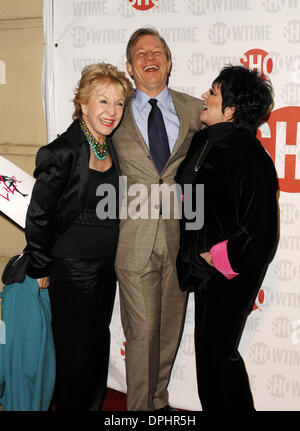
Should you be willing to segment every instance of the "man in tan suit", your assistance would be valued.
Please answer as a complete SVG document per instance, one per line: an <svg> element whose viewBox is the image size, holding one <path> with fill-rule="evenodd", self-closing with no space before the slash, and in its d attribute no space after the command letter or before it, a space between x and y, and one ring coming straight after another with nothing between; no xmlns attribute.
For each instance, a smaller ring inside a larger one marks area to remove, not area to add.
<svg viewBox="0 0 300 431"><path fill-rule="evenodd" d="M124 200L129 212L121 214L120 235L115 265L120 289L121 316L126 342L127 410L170 410L167 389L171 371L182 333L187 299L186 293L179 291L176 269L176 261L179 245L179 220L174 211L176 197L172 192L169 204L161 201L164 193L151 195L151 191L165 187L167 191L174 183L174 176L188 149L193 134L201 128L200 115L202 108L202 102L194 97L168 89L167 83L171 68L171 53L164 39L154 29L138 29L130 38L127 48L127 71L134 81L136 88L135 95L126 109L122 123L113 136L113 141L118 154L122 173L127 179L127 188L129 192ZM157 99L157 106L162 114L169 146L169 156L161 171L155 163L148 132L148 121L151 109L149 99Z"/></svg>

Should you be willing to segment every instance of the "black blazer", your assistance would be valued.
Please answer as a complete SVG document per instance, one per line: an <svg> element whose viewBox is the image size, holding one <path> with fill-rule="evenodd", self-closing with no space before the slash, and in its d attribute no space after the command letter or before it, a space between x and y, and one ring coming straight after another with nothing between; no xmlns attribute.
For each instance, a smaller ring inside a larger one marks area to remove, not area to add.
<svg viewBox="0 0 300 431"><path fill-rule="evenodd" d="M36 168L33 175L36 179L26 217L25 233L27 244L25 251L30 256L27 274L33 278L39 278L49 275L49 266L51 262L51 250L55 241L69 228L75 219L82 211L87 193L89 174L89 164L90 152L89 145L80 127L79 120L75 120L66 131L51 143L39 149L36 159ZM109 152L119 175L121 174L117 157L111 141L109 142Z"/></svg>
<svg viewBox="0 0 300 431"><path fill-rule="evenodd" d="M278 238L277 179L274 165L270 157L255 136L243 128L236 129L229 123L221 123L206 129L195 134L186 157L180 166L175 180L183 187L187 171L193 170L195 165L193 155L208 143L200 167L193 180L192 193L195 202L196 184L204 184L204 216L204 224L199 230L186 230L186 219L181 220L181 232L180 249L177 261L178 276L182 290L192 290L213 280L221 279L224 283L228 280L213 267L209 266L200 256L200 253L210 251L211 247L228 239L227 250L230 263L234 271L241 274L233 280L237 284L239 280L245 285L248 281L253 284L252 276L260 276L274 256Z"/></svg>

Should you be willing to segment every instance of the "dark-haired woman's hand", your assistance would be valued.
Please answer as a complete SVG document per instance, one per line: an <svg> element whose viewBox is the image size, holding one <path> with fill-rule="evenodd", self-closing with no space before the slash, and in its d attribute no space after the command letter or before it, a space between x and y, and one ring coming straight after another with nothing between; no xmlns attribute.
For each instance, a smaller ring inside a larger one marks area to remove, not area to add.
<svg viewBox="0 0 300 431"><path fill-rule="evenodd" d="M211 256L209 252L203 252L205 253L200 253L200 255L210 266L214 266L213 262L212 261Z"/></svg>

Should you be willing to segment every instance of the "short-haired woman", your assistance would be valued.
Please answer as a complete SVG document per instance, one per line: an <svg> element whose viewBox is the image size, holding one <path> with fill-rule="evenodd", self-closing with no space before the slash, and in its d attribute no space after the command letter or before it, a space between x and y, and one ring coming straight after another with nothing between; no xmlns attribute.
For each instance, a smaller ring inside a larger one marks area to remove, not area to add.
<svg viewBox="0 0 300 431"><path fill-rule="evenodd" d="M195 347L198 391L203 410L255 410L245 365L238 351L238 345L245 321L252 308L268 266L273 257L277 244L277 179L273 162L256 137L257 128L269 113L273 103L272 87L269 81L263 80L258 73L239 66L226 66L213 82L211 89L202 95L205 104L200 118L208 127L197 133L194 137L187 155L179 168L176 179L181 185L192 184L192 200L196 203L196 184L204 184L204 207L199 210L204 212L204 225L197 230L188 230L185 218L181 220L181 243L177 263L181 289L195 292ZM184 201L190 197L184 196Z"/></svg>
<svg viewBox="0 0 300 431"><path fill-rule="evenodd" d="M109 326L114 302L116 283L114 271L114 259L117 245L119 224L118 218L119 168L116 154L109 136L121 121L125 104L132 95L132 87L125 75L110 64L100 63L85 67L75 92L73 122L67 130L51 143L38 150L34 175L36 180L27 214L25 233L27 242L25 250L31 259L26 274L38 280L40 289L49 287L56 358L56 381L54 402L56 410L72 411L85 410L100 410L106 389L110 344ZM115 214L107 219L107 211L95 211L100 199L106 199L108 205L116 206ZM115 193L97 196L97 187L108 184Z"/></svg>

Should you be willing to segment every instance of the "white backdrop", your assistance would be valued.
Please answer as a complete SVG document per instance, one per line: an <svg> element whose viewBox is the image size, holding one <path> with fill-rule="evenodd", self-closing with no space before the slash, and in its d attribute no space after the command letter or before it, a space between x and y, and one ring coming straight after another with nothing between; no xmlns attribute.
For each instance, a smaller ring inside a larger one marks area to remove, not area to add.
<svg viewBox="0 0 300 431"><path fill-rule="evenodd" d="M132 32L142 26L155 26L167 41L173 54L173 67L169 85L173 88L198 97L207 89L225 63L241 64L259 69L271 78L275 91L275 109L268 123L261 130L262 142L275 163L280 181L281 236L277 253L269 269L257 299L255 308L249 317L240 345L240 351L245 360L257 410L300 410L300 235L300 47L300 0L100 0L96 1L72 0L44 0L45 54L43 87L49 142L59 133L63 132L71 122L73 92L84 65L102 61L113 63L125 71L125 51L127 42ZM194 302L190 294L184 332L169 387L171 405L182 409L201 410L196 387L193 336ZM119 302L117 295L111 328L112 338L109 379L109 387L126 392L124 344L125 340L120 321Z"/></svg>

